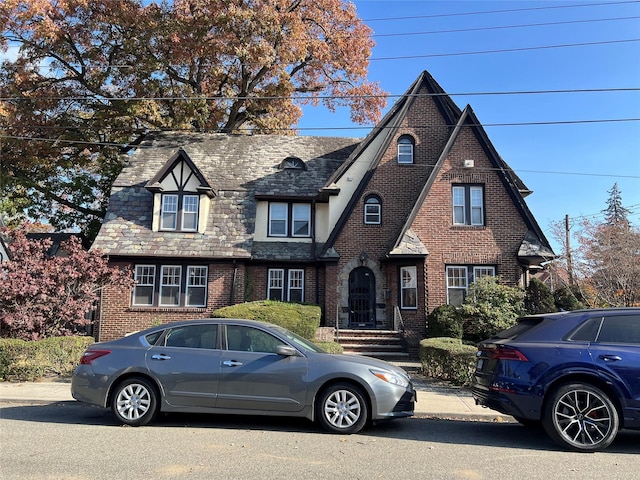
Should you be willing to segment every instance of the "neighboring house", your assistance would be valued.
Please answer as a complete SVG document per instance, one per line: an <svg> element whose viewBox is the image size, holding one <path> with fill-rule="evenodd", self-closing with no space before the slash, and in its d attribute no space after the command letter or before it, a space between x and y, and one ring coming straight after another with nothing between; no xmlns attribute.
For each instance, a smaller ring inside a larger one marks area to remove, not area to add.
<svg viewBox="0 0 640 480"><path fill-rule="evenodd" d="M484 275L497 276L503 284L526 286L530 270L555 256L523 199L531 192L499 156L469 105L461 111L427 72L423 73L364 140L347 138L261 135L251 136L172 132L150 134L139 144L113 186L105 221L92 247L108 254L111 264L131 267L137 284L131 293L108 288L103 294L98 338L104 341L159 322L208 316L215 308L245 301L272 299L319 304L323 310L323 325L343 329L403 330L411 350L426 334L426 315L441 304L461 304L472 281Z"/></svg>

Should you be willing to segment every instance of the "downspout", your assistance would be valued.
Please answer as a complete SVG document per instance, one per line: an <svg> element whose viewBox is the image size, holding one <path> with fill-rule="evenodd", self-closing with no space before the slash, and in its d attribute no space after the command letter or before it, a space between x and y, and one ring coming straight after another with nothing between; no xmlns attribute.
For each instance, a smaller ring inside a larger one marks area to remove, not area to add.
<svg viewBox="0 0 640 480"><path fill-rule="evenodd" d="M235 292L237 276L237 261L233 259L233 273L231 286L230 291L229 305L234 305L235 297Z"/></svg>
<svg viewBox="0 0 640 480"><path fill-rule="evenodd" d="M312 242L311 247L311 256L314 260L315 272L315 302L318 306L320 304L319 273L318 263L316 260L316 237L315 233L316 229L316 207L317 203L315 199L312 201L311 216L311 238Z"/></svg>

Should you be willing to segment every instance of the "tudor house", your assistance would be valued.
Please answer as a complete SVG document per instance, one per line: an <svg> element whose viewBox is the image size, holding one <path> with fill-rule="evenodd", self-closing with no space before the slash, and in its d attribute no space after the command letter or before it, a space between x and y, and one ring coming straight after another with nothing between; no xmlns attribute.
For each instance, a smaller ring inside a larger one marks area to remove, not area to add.
<svg viewBox="0 0 640 480"><path fill-rule="evenodd" d="M461 110L428 73L424 72L364 139L302 136L244 135L172 132L150 133L138 144L113 185L106 218L92 248L104 251L112 264L130 266L136 282L132 291L104 290L96 339L106 340L165 321L207 317L216 308L246 301L269 299L319 304L323 311L323 325L338 330L401 330L411 351L426 334L426 317L437 305L461 304L472 281L484 275L496 276L505 285L526 286L531 271L555 255L524 200L530 191L497 153L470 106Z"/></svg>

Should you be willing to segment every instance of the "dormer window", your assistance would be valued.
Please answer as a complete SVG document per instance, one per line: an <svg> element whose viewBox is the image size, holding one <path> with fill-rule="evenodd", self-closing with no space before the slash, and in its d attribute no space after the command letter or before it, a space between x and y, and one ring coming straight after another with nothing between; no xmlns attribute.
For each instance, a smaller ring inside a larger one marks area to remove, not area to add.
<svg viewBox="0 0 640 480"><path fill-rule="evenodd" d="M188 156L181 148L146 185L147 190L154 194L154 208L153 231L178 231L191 232L198 231L205 226L200 225L200 211L206 219L207 205L207 199L215 197L215 193L208 182Z"/></svg>
<svg viewBox="0 0 640 480"><path fill-rule="evenodd" d="M197 230L198 225L199 195L177 194L162 194L161 217L161 230L172 230L193 231Z"/></svg>
<svg viewBox="0 0 640 480"><path fill-rule="evenodd" d="M397 146L398 150L397 160L399 164L414 164L414 140L411 136L407 135L402 135L398 140Z"/></svg>
<svg viewBox="0 0 640 480"><path fill-rule="evenodd" d="M306 165L301 159L297 157L289 156L283 160L279 165L279 169L282 170L286 169L289 170L306 170Z"/></svg>

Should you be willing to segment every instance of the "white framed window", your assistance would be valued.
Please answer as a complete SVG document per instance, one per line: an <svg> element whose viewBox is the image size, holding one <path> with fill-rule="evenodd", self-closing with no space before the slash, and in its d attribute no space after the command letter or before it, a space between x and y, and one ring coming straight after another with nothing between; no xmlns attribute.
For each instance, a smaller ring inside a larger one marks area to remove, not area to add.
<svg viewBox="0 0 640 480"><path fill-rule="evenodd" d="M162 266L161 269L160 290L159 301L160 306L180 306L181 282L182 266Z"/></svg>
<svg viewBox="0 0 640 480"><path fill-rule="evenodd" d="M465 225L480 226L484 225L484 188L481 186L465 185L457 185L452 187L453 225Z"/></svg>
<svg viewBox="0 0 640 480"><path fill-rule="evenodd" d="M288 205L285 203L271 203L269 207L269 236L287 236L288 224Z"/></svg>
<svg viewBox="0 0 640 480"><path fill-rule="evenodd" d="M292 221L293 227L292 236L297 237L306 237L310 236L311 212L311 204L292 204Z"/></svg>
<svg viewBox="0 0 640 480"><path fill-rule="evenodd" d="M304 282L304 270L300 269L288 269L288 301L300 303L303 302Z"/></svg>
<svg viewBox="0 0 640 480"><path fill-rule="evenodd" d="M414 163L414 140L409 136L404 135L398 139L397 148L398 149L397 156L397 160L399 164L410 164Z"/></svg>
<svg viewBox="0 0 640 480"><path fill-rule="evenodd" d="M275 300L284 301L284 269L269 269L268 274L268 285L267 298L271 300Z"/></svg>
<svg viewBox="0 0 640 480"><path fill-rule="evenodd" d="M408 266L400 268L400 284L401 292L400 297L402 309L417 309L417 270L416 266Z"/></svg>
<svg viewBox="0 0 640 480"><path fill-rule="evenodd" d="M135 265L134 277L135 285L133 290L132 305L141 306L149 306L154 304L155 278L156 267L153 265Z"/></svg>
<svg viewBox="0 0 640 480"><path fill-rule="evenodd" d="M182 230L187 230L194 231L198 229L199 196L197 195L183 195L182 216Z"/></svg>
<svg viewBox="0 0 640 480"><path fill-rule="evenodd" d="M297 302L298 303L304 302L304 269L278 269L268 269L267 290L267 298L271 300Z"/></svg>
<svg viewBox="0 0 640 480"><path fill-rule="evenodd" d="M311 234L311 204L307 203L295 203L273 202L269 204L269 222L268 235L276 237L309 237Z"/></svg>
<svg viewBox="0 0 640 480"><path fill-rule="evenodd" d="M381 203L380 198L376 195L370 195L365 199L364 206L364 224L381 224Z"/></svg>
<svg viewBox="0 0 640 480"><path fill-rule="evenodd" d="M174 194L162 194L161 213L161 229L166 230L177 230L178 205L178 195Z"/></svg>
<svg viewBox="0 0 640 480"><path fill-rule="evenodd" d="M480 278L487 276L495 277L495 266L478 265L478 266L446 266L447 284L447 303L456 306L461 306L467 295L469 285Z"/></svg>
<svg viewBox="0 0 640 480"><path fill-rule="evenodd" d="M202 307L206 306L207 294L207 290L208 268L204 266L187 266L186 291L186 299L185 304L189 307Z"/></svg>
<svg viewBox="0 0 640 480"><path fill-rule="evenodd" d="M161 222L160 226L161 230L171 230L194 231L198 229L199 200L199 195L163 194L161 204Z"/></svg>

